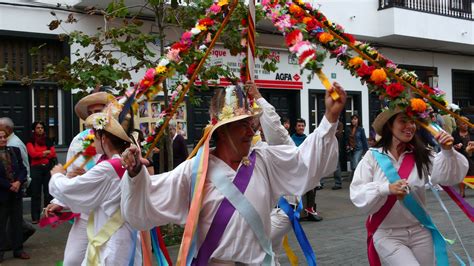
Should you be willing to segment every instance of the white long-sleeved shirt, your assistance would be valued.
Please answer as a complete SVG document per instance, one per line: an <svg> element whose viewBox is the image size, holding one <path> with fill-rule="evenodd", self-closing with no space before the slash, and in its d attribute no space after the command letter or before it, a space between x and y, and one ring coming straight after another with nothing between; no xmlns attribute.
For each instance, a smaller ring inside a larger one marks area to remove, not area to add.
<svg viewBox="0 0 474 266"><path fill-rule="evenodd" d="M389 194L389 182L386 176L378 164L371 151L369 150L360 162L354 172L353 180L350 186L350 197L354 205L369 215L376 213L384 204ZM432 157L431 180L432 184L452 185L460 183L466 174L468 169L468 163L465 157L461 154L451 149L452 150L443 150ZM380 226L380 228L396 228L412 226L420 223L403 205L400 201L397 201ZM415 165L407 180L410 188L410 192L418 201L423 207L425 204L425 184L428 178L420 179ZM388 152L391 161L398 172L405 155L411 151L405 151L396 161L392 154ZM378 151L382 152L382 148L378 148Z"/></svg>
<svg viewBox="0 0 474 266"><path fill-rule="evenodd" d="M66 161L67 162L72 158L78 153L82 151L81 140L84 134L84 131L77 134L73 139L70 144L67 152ZM81 156L75 160L67 169L67 171L72 171L75 167L80 168L85 161L84 157ZM92 168L100 158L102 154L96 154L92 160L84 167L86 171ZM59 199L54 198L51 203L59 205L65 208L70 208L66 204L58 200ZM88 213L81 213L80 218L86 220L88 219Z"/></svg>
<svg viewBox="0 0 474 266"><path fill-rule="evenodd" d="M265 98L261 98L257 99L257 103L263 110L262 114L259 119L262 129L264 133L265 139L266 144L271 145L288 145L295 146L294 142L291 138L288 132L281 123L280 118L275 109L271 104L267 102ZM301 199L299 196L289 195L284 195L285 199L292 205L297 205Z"/></svg>
<svg viewBox="0 0 474 266"><path fill-rule="evenodd" d="M319 126L305 141L299 148L287 145L259 147L252 148L256 153L256 164L248 187L244 194L249 201L253 204L263 222L268 237L271 229L270 213L281 195L300 195L312 188L319 182L320 178L333 172L337 168L338 148L335 136L336 124L331 124L324 118ZM190 189L192 169L196 158L184 162L172 171L150 177L144 167L136 177L130 178L127 172L122 180L122 199L121 203L123 216L133 227L142 230L149 229L154 226L171 223L184 224L188 215L190 203ZM249 264L262 264L265 254L254 234L247 223L239 214L235 212L224 232L219 245L211 257L221 260L236 261ZM204 188L204 196L198 227L198 249L202 244L219 205L224 197L207 178ZM210 154L208 168L208 176L215 175L224 175L230 180L234 179L236 171L218 158Z"/></svg>
<svg viewBox="0 0 474 266"><path fill-rule="evenodd" d="M61 202L65 204L74 212L83 213L87 213L94 212L94 234L97 234L100 230L120 207L121 190L120 179L113 167L109 162L105 161L98 164L84 174L73 178L69 178L62 174L58 173L52 176L49 185L49 190L52 195ZM134 231L129 224L124 223L100 249L100 259L101 265L128 265L131 254L132 234ZM136 252L135 263L140 263L134 265L141 265L141 252ZM117 154L111 158L120 158ZM87 260L85 259L81 265L85 265Z"/></svg>

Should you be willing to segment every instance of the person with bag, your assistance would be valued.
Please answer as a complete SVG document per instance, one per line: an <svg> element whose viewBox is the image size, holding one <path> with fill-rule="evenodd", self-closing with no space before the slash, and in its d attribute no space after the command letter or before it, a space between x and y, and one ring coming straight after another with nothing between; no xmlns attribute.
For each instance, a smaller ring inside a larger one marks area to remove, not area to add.
<svg viewBox="0 0 474 266"><path fill-rule="evenodd" d="M48 184L51 176L50 171L57 162L56 153L53 143L46 135L46 126L44 122L40 121L35 121L32 125L32 136L27 143L27 150L30 158L31 172L31 182L30 186L31 190L31 216L33 224L37 224L39 221L41 213L41 207L42 191L43 193L43 207L46 207L52 199L52 198L48 190Z"/></svg>
<svg viewBox="0 0 474 266"><path fill-rule="evenodd" d="M0 264L4 259L4 250L6 249L7 239L7 220L10 223L9 234L11 246L15 258L26 259L30 259L29 255L23 251L22 212L23 206L21 185L27 181L27 172L22 160L19 148L7 146L7 142L8 132L3 129L0 132Z"/></svg>
<svg viewBox="0 0 474 266"><path fill-rule="evenodd" d="M430 179L433 184L452 185L459 183L464 177L468 169L468 163L464 156L452 148L453 137L445 132L440 132L435 138L442 148L441 152L435 154L432 149L424 145L415 133L416 127L415 122L405 114L402 110L398 108L394 110L386 110L377 116L372 126L381 138L377 143L363 158L355 170L353 180L350 187L350 197L354 205L369 214L366 224L368 235L368 256L370 265L436 265L448 265L445 241L426 212L425 185Z"/></svg>

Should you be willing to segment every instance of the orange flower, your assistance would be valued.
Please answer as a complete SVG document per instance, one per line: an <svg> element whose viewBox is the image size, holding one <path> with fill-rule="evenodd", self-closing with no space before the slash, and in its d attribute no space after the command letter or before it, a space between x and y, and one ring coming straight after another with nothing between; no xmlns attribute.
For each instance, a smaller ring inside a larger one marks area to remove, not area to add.
<svg viewBox="0 0 474 266"><path fill-rule="evenodd" d="M325 32L323 33L319 36L319 41L324 44L325 44L333 40L335 38L330 34Z"/></svg>
<svg viewBox="0 0 474 266"><path fill-rule="evenodd" d="M292 14L293 14L298 17L299 16L303 15L304 14L304 10L302 8L295 4L291 4L289 8L289 12Z"/></svg>
<svg viewBox="0 0 474 266"><path fill-rule="evenodd" d="M382 83L382 82L386 81L387 76L384 70L382 69L377 69L372 72L370 79L372 81L376 84Z"/></svg>
<svg viewBox="0 0 474 266"><path fill-rule="evenodd" d="M358 67L364 62L362 58L357 56L358 57L353 57L353 58L349 60L349 66L352 67Z"/></svg>
<svg viewBox="0 0 474 266"><path fill-rule="evenodd" d="M425 112L427 107L425 102L421 99L417 98L410 99L411 109L416 112L421 113Z"/></svg>

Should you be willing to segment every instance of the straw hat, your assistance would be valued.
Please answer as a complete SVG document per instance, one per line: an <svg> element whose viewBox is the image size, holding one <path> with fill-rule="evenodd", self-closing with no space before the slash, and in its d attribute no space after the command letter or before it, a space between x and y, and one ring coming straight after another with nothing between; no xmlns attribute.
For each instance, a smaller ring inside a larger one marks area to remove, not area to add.
<svg viewBox="0 0 474 266"><path fill-rule="evenodd" d="M125 141L130 143L132 142L118 121L110 115L103 113L95 113L86 118L86 126L91 128L95 130L104 130Z"/></svg>
<svg viewBox="0 0 474 266"><path fill-rule="evenodd" d="M226 124L252 117L260 116L262 113L261 109L256 106L252 107L250 106L246 95L240 86L231 85L223 89L217 89L211 101L209 113L210 113L211 123L213 127L210 135L218 128Z"/></svg>
<svg viewBox="0 0 474 266"><path fill-rule="evenodd" d="M89 95L81 99L75 106L75 112L82 120L86 120L88 116L88 110L87 110L89 106L97 104L101 104L106 105L111 102L115 99L114 96L106 92L98 92Z"/></svg>
<svg viewBox="0 0 474 266"><path fill-rule="evenodd" d="M372 126L377 134L381 136L383 127L387 122L390 118L405 111L398 107L394 109L386 109L376 117L372 125Z"/></svg>

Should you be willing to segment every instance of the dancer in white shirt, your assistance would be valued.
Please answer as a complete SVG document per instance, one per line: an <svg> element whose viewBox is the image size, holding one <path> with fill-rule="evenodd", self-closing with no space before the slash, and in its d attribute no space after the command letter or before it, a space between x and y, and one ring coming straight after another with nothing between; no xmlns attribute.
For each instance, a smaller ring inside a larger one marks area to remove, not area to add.
<svg viewBox="0 0 474 266"><path fill-rule="evenodd" d="M96 113L87 118L86 124L94 129L95 135L95 145L98 153L106 155L109 159L98 164L84 174L71 178L66 177L61 165L54 167L52 171L52 176L49 186L52 195L65 204L75 212L90 213L87 232L89 242L87 248L86 258L82 261L82 265L128 265L131 259L137 265L141 265L141 254L136 246L135 258L131 258L133 251L131 246L133 242L133 234L137 234L129 224L123 221L120 210L120 202L121 194L120 181L125 170L121 166L119 154L127 148L131 141L119 123L111 115L103 113Z"/></svg>
<svg viewBox="0 0 474 266"><path fill-rule="evenodd" d="M319 126L305 141L299 148L287 145L258 147L251 147L251 141L254 134L252 122L256 114L249 111L240 97L240 92L227 89L225 93L217 93L211 103L211 121L215 123L213 131L217 146L209 154L207 178L204 188L204 196L197 233L197 249L201 248L214 217L224 197L211 180L217 176L232 180L245 162L244 157L255 155L254 167L247 189L242 193L255 209L263 225L264 235L268 238L271 230L270 213L281 195L300 195L315 186L323 176L329 175L336 169L338 150L335 132L339 115L344 107L347 93L336 83L331 89L338 92L341 97L336 101L326 94L326 113ZM193 166L196 157L184 162L172 171L158 175L149 176L140 159L138 149L132 146L122 156L128 170L122 181L122 211L126 220L135 228L145 230L157 225L172 223L181 224L185 223L189 211ZM232 263L237 262L246 264L259 265L264 261L266 254L255 234L239 212L231 217L216 248L205 263L212 265L218 263Z"/></svg>
<svg viewBox="0 0 474 266"><path fill-rule="evenodd" d="M468 168L467 160L459 153L452 148L453 138L445 132L441 132L436 138L442 148L441 152L434 154L432 150L424 146L415 134L416 128L415 122L409 118L400 108L395 110L387 110L378 115L373 124L375 130L381 137L374 148L367 152L355 170L353 180L350 187L350 196L353 203L362 210L370 215L367 224L369 235L373 236L373 245L369 245L369 260L373 266L379 257L381 265L434 265L435 261L432 234L407 208L407 203L402 201L409 192L420 206L425 209L425 185L428 181L428 175L431 174L431 182L435 184L452 185L459 183L463 178ZM393 183L389 182L385 171L379 161L382 157L397 170L401 179Z"/></svg>

